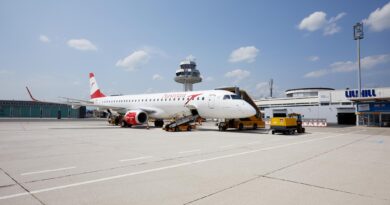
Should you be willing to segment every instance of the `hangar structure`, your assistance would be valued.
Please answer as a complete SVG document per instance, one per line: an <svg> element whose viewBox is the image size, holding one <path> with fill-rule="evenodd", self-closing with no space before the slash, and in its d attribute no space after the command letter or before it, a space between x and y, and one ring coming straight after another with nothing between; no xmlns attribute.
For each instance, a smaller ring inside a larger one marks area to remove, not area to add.
<svg viewBox="0 0 390 205"><path fill-rule="evenodd" d="M267 98L256 100L255 103L263 113L265 119L281 116L285 116L290 113L298 113L302 114L305 120L326 120L327 123L347 125L356 125L377 126L386 127L390 126L390 87L367 89L362 89L362 96L358 97L358 90L352 89L340 90L336 90L332 88L314 87L310 88L304 88L290 89L285 91L286 97L278 98Z"/></svg>
<svg viewBox="0 0 390 205"><path fill-rule="evenodd" d="M86 107L81 107L74 109L69 105L57 103L48 103L33 101L6 100L0 100L0 118L84 118L86 115Z"/></svg>

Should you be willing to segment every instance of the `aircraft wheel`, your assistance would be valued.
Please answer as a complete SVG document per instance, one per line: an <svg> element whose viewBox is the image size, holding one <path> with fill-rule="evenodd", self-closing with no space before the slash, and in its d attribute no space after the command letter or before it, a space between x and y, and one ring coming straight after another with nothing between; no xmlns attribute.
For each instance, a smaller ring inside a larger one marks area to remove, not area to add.
<svg viewBox="0 0 390 205"><path fill-rule="evenodd" d="M119 120L120 122L119 117L115 117L114 122L115 125L119 125Z"/></svg>
<svg viewBox="0 0 390 205"><path fill-rule="evenodd" d="M123 119L121 122L121 127L123 128L128 127L128 125Z"/></svg>
<svg viewBox="0 0 390 205"><path fill-rule="evenodd" d="M155 120L154 125L156 127L163 127L164 123L164 121L162 120Z"/></svg>
<svg viewBox="0 0 390 205"><path fill-rule="evenodd" d="M255 124L254 122L253 129L256 130L258 126L256 123Z"/></svg>

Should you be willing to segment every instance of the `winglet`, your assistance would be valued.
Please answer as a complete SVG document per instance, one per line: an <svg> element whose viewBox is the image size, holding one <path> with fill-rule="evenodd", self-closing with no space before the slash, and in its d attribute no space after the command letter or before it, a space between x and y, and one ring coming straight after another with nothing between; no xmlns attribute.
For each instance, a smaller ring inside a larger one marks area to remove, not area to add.
<svg viewBox="0 0 390 205"><path fill-rule="evenodd" d="M28 87L26 86L27 91L32 101L39 101L35 99L32 95Z"/></svg>

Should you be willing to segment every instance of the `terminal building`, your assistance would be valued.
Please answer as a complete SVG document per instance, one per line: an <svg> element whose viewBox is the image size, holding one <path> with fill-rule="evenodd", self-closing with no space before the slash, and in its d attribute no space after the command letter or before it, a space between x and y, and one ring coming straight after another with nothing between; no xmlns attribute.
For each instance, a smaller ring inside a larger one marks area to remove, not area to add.
<svg viewBox="0 0 390 205"><path fill-rule="evenodd" d="M73 109L71 105L52 103L48 103L32 101L26 101L4 100L0 100L0 118L84 118L86 115L86 107L82 106L75 109Z"/></svg>
<svg viewBox="0 0 390 205"><path fill-rule="evenodd" d="M254 101L263 113L266 120L275 117L280 117L288 115L290 113L299 113L303 115L303 119L307 121L312 120L322 120L332 124L351 125L360 125L373 126L390 127L390 87L370 89L363 89L361 97L358 97L358 90L336 90L331 88L315 87L313 88L304 88L290 89L285 91L286 97L280 98L267 98Z"/></svg>

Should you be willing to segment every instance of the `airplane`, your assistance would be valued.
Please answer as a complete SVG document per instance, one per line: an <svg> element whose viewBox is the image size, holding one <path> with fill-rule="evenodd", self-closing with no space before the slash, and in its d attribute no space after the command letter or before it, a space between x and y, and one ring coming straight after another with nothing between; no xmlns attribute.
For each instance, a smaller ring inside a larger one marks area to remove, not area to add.
<svg viewBox="0 0 390 205"><path fill-rule="evenodd" d="M161 93L130 95L107 96L101 92L95 78L94 73L89 73L90 93L90 100L86 101L68 98L66 99L75 101L66 103L75 108L82 106L87 106L94 107L105 110L111 115L118 116L122 116L121 127L130 127L134 125L141 125L147 123L149 118L155 119L154 123L155 127L162 127L164 123L163 119L173 118L179 115L184 116L198 115L203 118L218 118L229 119L250 117L256 115L256 110L248 103L237 95L231 92L223 90L208 90L200 91L178 92ZM30 92L27 87L28 92L32 101L37 101Z"/></svg>

